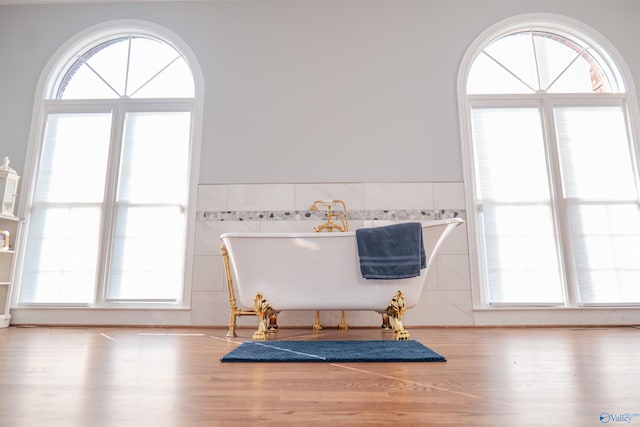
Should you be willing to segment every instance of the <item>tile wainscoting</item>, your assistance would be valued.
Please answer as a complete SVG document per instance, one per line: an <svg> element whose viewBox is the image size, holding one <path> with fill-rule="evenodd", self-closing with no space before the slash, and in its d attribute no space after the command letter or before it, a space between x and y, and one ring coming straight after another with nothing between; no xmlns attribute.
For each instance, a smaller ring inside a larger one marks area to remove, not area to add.
<svg viewBox="0 0 640 427"><path fill-rule="evenodd" d="M371 183L315 184L242 184L200 185L198 189L197 215L192 290L192 325L227 325L229 312L227 292L219 240L220 234L233 231L284 232L308 232L325 221L324 212L308 210L315 200L339 199L344 201L348 210L350 230L402 221L425 221L451 217L465 218L463 183ZM439 325L473 325L473 316L466 226L456 228L443 246L434 267L430 272L420 304L406 312L405 321L406 326ZM308 312L283 312L279 317L281 326L312 325L315 314ZM372 312L351 312L346 314L349 326L379 326L379 315ZM326 327L336 327L340 320L340 312L321 312L321 323ZM257 319L250 317L239 318L239 325L254 326Z"/></svg>

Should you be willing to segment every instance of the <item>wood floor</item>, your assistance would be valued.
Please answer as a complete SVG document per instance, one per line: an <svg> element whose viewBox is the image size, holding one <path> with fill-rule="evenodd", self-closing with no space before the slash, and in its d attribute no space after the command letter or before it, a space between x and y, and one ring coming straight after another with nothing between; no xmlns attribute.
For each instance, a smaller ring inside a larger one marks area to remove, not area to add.
<svg viewBox="0 0 640 427"><path fill-rule="evenodd" d="M583 426L612 425L640 425L640 329L636 328L443 328L409 329L413 338L447 357L447 363L220 363L221 356L252 336L252 329L238 329L239 338L226 339L226 329L12 327L0 330L0 426L96 427L103 426L236 426L417 425L514 426L538 425ZM372 329L326 330L280 329L277 339L392 339L392 334ZM629 413L628 423L622 418Z"/></svg>

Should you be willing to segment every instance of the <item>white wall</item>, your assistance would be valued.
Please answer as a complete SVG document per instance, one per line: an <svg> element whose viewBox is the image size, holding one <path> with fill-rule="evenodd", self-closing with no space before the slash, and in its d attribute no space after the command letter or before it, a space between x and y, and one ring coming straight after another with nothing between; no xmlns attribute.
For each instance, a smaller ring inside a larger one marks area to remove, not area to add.
<svg viewBox="0 0 640 427"><path fill-rule="evenodd" d="M41 71L59 46L84 29L112 19L141 19L164 26L182 38L198 57L205 79L204 121L199 182L204 190L206 185L352 183L416 183L461 185L463 180L456 101L456 78L462 57L473 39L490 25L509 16L531 12L558 13L583 22L605 36L624 57L640 88L640 27L636 22L640 12L640 2L631 0L241 0L148 3L62 4L21 6L5 5L0 1L0 156L9 156L15 169L23 171L36 87ZM469 313L467 309L448 312L448 324L537 323L546 315L533 311L506 318L494 313ZM628 312L603 310L590 320L562 312L556 323L602 323L629 322ZM158 317L157 322L200 324L214 321L205 306L190 313L178 313L172 318ZM194 282L194 307L198 305L197 292L212 292L206 285ZM212 254L196 253L195 268L207 268L201 257ZM154 321L154 317L141 314L130 322ZM443 323L426 317L419 322ZM456 291L470 293L466 284ZM441 304L456 303L451 297Z"/></svg>
<svg viewBox="0 0 640 427"><path fill-rule="evenodd" d="M535 12L559 13L581 20L606 36L626 58L634 76L640 76L640 51L635 46L640 34L636 19L640 14L640 2L632 0L535 0L232 0L211 2L72 4L21 6L0 6L0 155L9 155L16 169L23 169L36 85L43 67L61 44L86 28L111 19L144 19L166 27L189 43L202 65L206 90L200 183L321 182L454 182L462 180L455 86L458 67L466 48L477 35L494 22L516 14Z"/></svg>

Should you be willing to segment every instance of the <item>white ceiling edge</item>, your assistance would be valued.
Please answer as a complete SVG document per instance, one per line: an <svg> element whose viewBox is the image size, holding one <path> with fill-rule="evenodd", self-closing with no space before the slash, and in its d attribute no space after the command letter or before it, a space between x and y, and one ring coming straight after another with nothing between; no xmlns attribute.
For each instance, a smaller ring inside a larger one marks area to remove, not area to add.
<svg viewBox="0 0 640 427"><path fill-rule="evenodd" d="M0 0L0 6L7 5L14 5L12 6L21 5L39 5L62 4L94 4L117 3L143 3L158 2L162 3L167 2L181 2L185 3L190 2L240 2L245 0Z"/></svg>

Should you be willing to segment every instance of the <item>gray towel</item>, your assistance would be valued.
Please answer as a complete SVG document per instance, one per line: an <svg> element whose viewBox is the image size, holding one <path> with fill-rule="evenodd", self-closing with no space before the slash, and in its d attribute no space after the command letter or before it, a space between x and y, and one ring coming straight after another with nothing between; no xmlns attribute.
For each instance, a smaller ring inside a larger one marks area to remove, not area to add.
<svg viewBox="0 0 640 427"><path fill-rule="evenodd" d="M366 279L379 279L388 280L408 278L419 276L422 269L426 268L426 259L422 237L422 228L420 223L403 223L388 226L356 229L356 237L362 277Z"/></svg>

